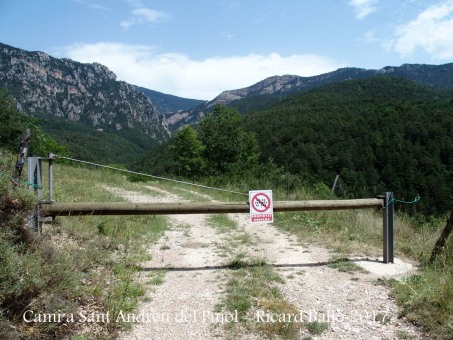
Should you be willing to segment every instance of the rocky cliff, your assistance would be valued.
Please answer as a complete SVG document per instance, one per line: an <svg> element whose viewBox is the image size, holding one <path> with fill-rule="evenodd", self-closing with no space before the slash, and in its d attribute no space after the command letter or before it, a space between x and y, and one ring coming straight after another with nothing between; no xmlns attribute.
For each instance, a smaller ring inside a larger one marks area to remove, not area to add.
<svg viewBox="0 0 453 340"><path fill-rule="evenodd" d="M77 62L67 59L60 59L54 58L42 52L29 52L0 43L0 87L6 88L14 98L19 110L31 116L50 115L93 126L100 131L118 131L128 129L135 129L148 135L152 140L161 141L170 136L165 119L158 111L151 101L149 97L135 87L125 82L116 80L116 75L106 67L98 63L86 64Z"/></svg>

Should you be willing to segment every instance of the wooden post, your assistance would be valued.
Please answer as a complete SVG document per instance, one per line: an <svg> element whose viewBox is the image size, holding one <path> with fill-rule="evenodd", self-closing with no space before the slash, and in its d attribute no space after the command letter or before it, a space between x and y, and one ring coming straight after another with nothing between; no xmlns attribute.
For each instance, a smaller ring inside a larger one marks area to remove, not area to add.
<svg viewBox="0 0 453 340"><path fill-rule="evenodd" d="M42 216L67 216L90 215L127 215L192 214L233 213L250 213L250 208L248 202L194 202L172 203L141 203L119 202L87 202L83 203L64 203L42 204ZM281 201L274 202L273 207L275 212L289 211L339 210L375 208L381 208L383 204L381 199L374 198L370 199L334 200L292 201Z"/></svg>
<svg viewBox="0 0 453 340"><path fill-rule="evenodd" d="M29 189L37 194L38 206L30 213L28 225L30 229L34 230L39 238L42 236L42 227L44 223L52 222L52 217L47 217L42 215L40 206L43 204L49 204L53 203L53 160L55 156L54 154L49 154L48 163L49 161L49 198L47 201L43 201L42 183L42 162L46 158L36 157L28 157L27 161L28 181Z"/></svg>
<svg viewBox="0 0 453 340"><path fill-rule="evenodd" d="M42 198L42 159L39 157L28 157L27 161L28 181L29 189L37 194L38 202L40 202ZM34 211L30 214L29 219L29 228L37 232L38 237L42 236L41 235L41 231L42 223L39 222L40 216L40 210L37 206Z"/></svg>
<svg viewBox="0 0 453 340"><path fill-rule="evenodd" d="M439 254L443 251L446 243L453 229L453 209L448 220L447 218L445 229L444 227L443 231L440 236L435 245L430 258L430 263L433 263L436 259Z"/></svg>
<svg viewBox="0 0 453 340"><path fill-rule="evenodd" d="M335 187L336 189L337 182L339 178L339 175L337 174L332 187L331 192L334 193L335 191Z"/></svg>
<svg viewBox="0 0 453 340"><path fill-rule="evenodd" d="M30 129L26 129L23 134L21 140L19 144L19 148L18 153L16 164L16 175L13 181L15 186L19 185L21 178L22 172L25 162L26 156L27 158L28 146L31 138L31 134Z"/></svg>

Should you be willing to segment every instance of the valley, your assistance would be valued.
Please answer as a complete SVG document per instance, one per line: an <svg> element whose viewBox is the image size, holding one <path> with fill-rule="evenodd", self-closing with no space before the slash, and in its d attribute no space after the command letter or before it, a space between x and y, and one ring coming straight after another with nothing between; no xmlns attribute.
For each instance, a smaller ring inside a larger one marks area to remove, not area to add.
<svg viewBox="0 0 453 340"><path fill-rule="evenodd" d="M207 101L176 97L116 80L116 75L103 65L55 58L42 52L30 52L0 43L0 263L0 338L15 339L28 335L32 338L121 339L161 338L284 339L416 339L421 338L450 339L453 322L452 238L447 239L435 262L429 257L452 209L453 181L453 64L431 65L406 64L373 70L350 67L311 77L288 75L270 77L246 88L225 91ZM63 157L55 163L56 184L55 199L59 202L138 202L227 201L238 200L237 194L256 189L271 189L278 200L369 198L391 190L396 210L395 264L382 264L382 211L291 212L277 213L272 225L251 225L246 215L112 216L59 217L46 227L40 241L23 232L30 212L39 204L26 178L13 188L10 174L15 171L18 140L26 128L31 130L30 156L45 157L50 153L166 178L187 183L178 186L137 174L120 174L110 170L72 163ZM51 322L40 322L39 315L48 316ZM84 322L75 322L71 315L83 317ZM195 190L187 182L201 184Z"/></svg>

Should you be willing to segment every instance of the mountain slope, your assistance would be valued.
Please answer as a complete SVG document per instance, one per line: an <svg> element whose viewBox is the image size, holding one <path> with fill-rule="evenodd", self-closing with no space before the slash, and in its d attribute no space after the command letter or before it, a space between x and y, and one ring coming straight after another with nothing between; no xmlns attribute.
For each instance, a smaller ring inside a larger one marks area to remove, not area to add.
<svg viewBox="0 0 453 340"><path fill-rule="evenodd" d="M371 197L383 191L394 191L397 198L410 200L419 195L423 198L416 207L417 211L430 214L443 213L451 208L451 197L453 190L453 90L438 90L399 78L385 77L374 77L366 79L341 82L294 95L280 103L266 109L254 112L246 116L246 126L256 134L262 153L263 160L271 159L290 173L298 175L312 182L323 182L330 186L336 175L341 175L337 193L343 197Z"/></svg>
<svg viewBox="0 0 453 340"><path fill-rule="evenodd" d="M453 63L438 66L434 65L405 64L399 67L388 66L378 70L371 70L356 68L342 68L332 72L316 76L308 77L302 77L293 75L277 76L271 77L257 83L249 87L237 90L225 91L211 101L206 104L205 108L210 108L216 103L220 103L224 105L229 105L233 102L255 95L269 95L285 97L293 93L299 92L321 87L330 84L346 80L354 80L385 75L404 78L421 84L438 88L453 89Z"/></svg>
<svg viewBox="0 0 453 340"><path fill-rule="evenodd" d="M243 113L247 113L277 103L291 94L316 88L341 81L363 79L385 75L399 77L432 87L447 89L453 89L453 63L442 65L431 65L405 64L398 67L388 66L378 70L355 68L343 68L328 73L310 77L302 77L295 75L274 76L263 80L251 86L240 89L225 91L212 100L200 105L192 110L183 112L178 112L178 116L173 118L169 116L170 121L169 126L172 131L181 124L190 124L194 123L212 109L215 104L220 103L227 106L235 106ZM184 117L182 121L177 120L178 117Z"/></svg>
<svg viewBox="0 0 453 340"><path fill-rule="evenodd" d="M15 100L19 110L31 116L39 117L50 116L61 118L67 121L74 122L102 131L126 135L141 135L144 139L148 139L149 145L161 142L169 137L169 132L164 118L145 94L126 82L116 80L116 75L103 65L97 63L85 64L66 59L60 59L54 58L42 52L29 52L0 43L0 87L6 88L11 94Z"/></svg>
<svg viewBox="0 0 453 340"><path fill-rule="evenodd" d="M190 99L179 97L140 87L136 87L139 89L150 98L160 112L164 115L166 123L170 128L171 125L173 131L177 130L177 128L183 124L194 122L194 117L190 115L190 112L206 102L202 100Z"/></svg>
<svg viewBox="0 0 453 340"><path fill-rule="evenodd" d="M182 110L190 110L195 107L205 102L206 101L201 100L184 98L172 95L166 94L160 92L137 86L138 89L142 91L145 95L149 97L160 113L165 114L173 113Z"/></svg>

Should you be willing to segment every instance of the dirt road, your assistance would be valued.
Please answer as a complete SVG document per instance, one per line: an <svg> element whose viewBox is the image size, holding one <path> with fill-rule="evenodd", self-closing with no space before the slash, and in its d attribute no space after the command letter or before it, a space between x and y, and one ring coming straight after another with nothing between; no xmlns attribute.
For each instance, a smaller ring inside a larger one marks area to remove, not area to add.
<svg viewBox="0 0 453 340"><path fill-rule="evenodd" d="M368 271L341 272L331 266L334 255L327 249L303 244L292 235L286 234L269 224L250 224L246 214L229 214L230 219L234 221L236 227L221 231L210 223L207 215L174 215L168 217L169 229L160 240L149 248L151 260L143 264L143 270L137 279L148 283L147 296L134 316L137 321L130 330L122 333L119 339L220 339L224 338L261 339L264 334L257 334L255 328L237 320L234 313L227 314L218 312L218 307L223 301L227 283L233 271L228 265L237 255L264 259L285 281L273 283L286 300L295 307L298 316L306 323L328 325L320 334L312 333L303 326L296 338L337 339L383 339L422 338L416 329L398 317L398 311L388 287L378 284L378 278L397 277L413 269L411 265L399 261L395 264L383 264L374 259L352 258L352 262L364 266ZM158 188L147 186L154 194L150 195L128 192L115 188L108 189L132 202L171 202L183 200L180 196ZM266 311L261 311L252 322L276 322L267 316ZM238 335L236 327L233 335L230 323L240 323ZM245 238L248 242L234 242ZM199 195L192 191L193 196Z"/></svg>

